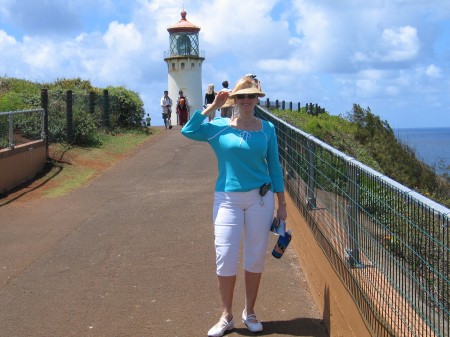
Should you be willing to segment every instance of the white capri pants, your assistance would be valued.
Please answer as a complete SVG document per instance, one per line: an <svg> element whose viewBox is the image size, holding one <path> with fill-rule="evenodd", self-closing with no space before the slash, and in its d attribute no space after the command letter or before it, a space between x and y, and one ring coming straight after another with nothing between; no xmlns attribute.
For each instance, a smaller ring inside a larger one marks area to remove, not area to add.
<svg viewBox="0 0 450 337"><path fill-rule="evenodd" d="M261 197L259 194L259 188L248 192L214 192L214 204L213 215L215 239L216 257L217 275L222 276L232 276L237 275L240 245L243 230L244 232L244 269L249 272L258 273L263 273L269 238L270 229L274 212L274 193L269 190L263 198L263 205L261 205Z"/></svg>

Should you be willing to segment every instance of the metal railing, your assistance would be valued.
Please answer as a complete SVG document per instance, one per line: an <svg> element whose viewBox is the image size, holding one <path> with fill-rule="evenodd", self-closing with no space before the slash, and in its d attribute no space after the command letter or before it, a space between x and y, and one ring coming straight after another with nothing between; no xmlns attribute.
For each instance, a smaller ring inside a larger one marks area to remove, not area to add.
<svg viewBox="0 0 450 337"><path fill-rule="evenodd" d="M316 138L292 126L261 108L257 108L257 114L262 118L270 121L276 126L281 160L285 171L286 190L301 212L330 262L353 297L374 336L450 336L449 309L449 267L450 257L449 240L450 210L398 183L337 150Z"/></svg>
<svg viewBox="0 0 450 337"><path fill-rule="evenodd" d="M205 52L206 51L202 50L197 51L193 49L186 51L182 52L178 51L173 51L167 50L169 51L164 51L164 59L175 57L188 58L199 58L204 59L205 57Z"/></svg>
<svg viewBox="0 0 450 337"><path fill-rule="evenodd" d="M35 136L36 134L40 134L40 139L44 140L46 139L45 128L45 110L41 108L37 109L21 110L16 111L0 112L0 149L5 148L13 149L16 145L30 141L37 140ZM20 129L14 121L15 116L20 120ZM36 114L40 114L37 117Z"/></svg>

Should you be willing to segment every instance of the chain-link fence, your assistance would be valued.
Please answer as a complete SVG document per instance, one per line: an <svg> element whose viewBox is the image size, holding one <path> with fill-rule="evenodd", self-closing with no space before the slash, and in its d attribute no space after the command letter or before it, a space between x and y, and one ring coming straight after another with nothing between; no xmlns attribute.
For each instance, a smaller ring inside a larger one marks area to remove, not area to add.
<svg viewBox="0 0 450 337"><path fill-rule="evenodd" d="M286 173L286 189L311 228L324 252L354 299L374 336L449 336L449 269L450 255L449 240L450 210L388 178L312 136L290 125L260 107L256 112L261 118L269 120L276 126L281 160Z"/></svg>
<svg viewBox="0 0 450 337"><path fill-rule="evenodd" d="M42 88L40 103L41 107L46 113L42 115L30 113L36 110L43 111L38 109L34 109L14 112L4 112L0 114L0 149L11 147L11 144L21 144L31 140L40 139L44 133L49 142L66 142L70 144L89 145L98 143L98 130L103 129L114 130L122 128L142 126L142 120L145 113L122 91L112 95L106 89L100 94L93 92L86 93L58 90L48 91Z"/></svg>

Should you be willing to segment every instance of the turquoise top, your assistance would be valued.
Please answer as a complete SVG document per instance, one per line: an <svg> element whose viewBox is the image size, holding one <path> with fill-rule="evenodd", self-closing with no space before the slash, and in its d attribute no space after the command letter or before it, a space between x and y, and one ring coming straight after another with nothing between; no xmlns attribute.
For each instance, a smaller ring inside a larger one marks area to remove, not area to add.
<svg viewBox="0 0 450 337"><path fill-rule="evenodd" d="M216 118L210 122L204 123L205 117L198 109L181 131L183 135L193 140L202 141L207 141L215 152L218 162L218 178L216 182L215 191L222 192L244 192L259 188L265 183L272 182L272 192L284 192L283 172L279 161L277 139L274 125L267 121L262 120L262 129L257 131L246 131L230 126L230 118Z"/></svg>

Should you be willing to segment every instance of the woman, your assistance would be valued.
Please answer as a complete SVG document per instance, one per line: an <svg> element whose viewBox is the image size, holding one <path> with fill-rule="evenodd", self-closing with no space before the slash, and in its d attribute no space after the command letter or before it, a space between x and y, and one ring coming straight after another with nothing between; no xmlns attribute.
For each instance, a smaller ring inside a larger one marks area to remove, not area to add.
<svg viewBox="0 0 450 337"><path fill-rule="evenodd" d="M181 125L182 126L186 124L188 119L189 109L189 104L187 98L184 94L182 90L179 90L179 95L177 99L177 112L180 126Z"/></svg>
<svg viewBox="0 0 450 337"><path fill-rule="evenodd" d="M214 91L214 86L213 84L209 84L207 90L207 91L205 94L204 107L205 107L210 104L212 104L216 95L216 94ZM210 122L215 116L215 111L213 111L208 117Z"/></svg>
<svg viewBox="0 0 450 337"><path fill-rule="evenodd" d="M208 336L222 336L226 331L234 328L234 320L232 312L232 304L236 278L242 229L244 229L244 262L246 295L245 306L242 316L243 322L252 333L264 330L262 324L257 320L254 309L265 261L269 237L269 232L274 212L274 193L278 201L277 218L285 220L287 216L282 169L279 161L276 134L273 124L255 117L254 109L259 97L266 95L259 90L251 77L242 77L231 92L219 91L212 104L206 107L202 112L197 111L181 131L183 135L193 140L208 141L217 156L219 173L215 188L213 214L218 282L222 305L222 314L219 322L209 330ZM235 118L217 118L208 123L203 123L205 116L223 106L229 97L233 99L237 113ZM260 188L265 184L270 184L270 189L264 196L260 196Z"/></svg>

